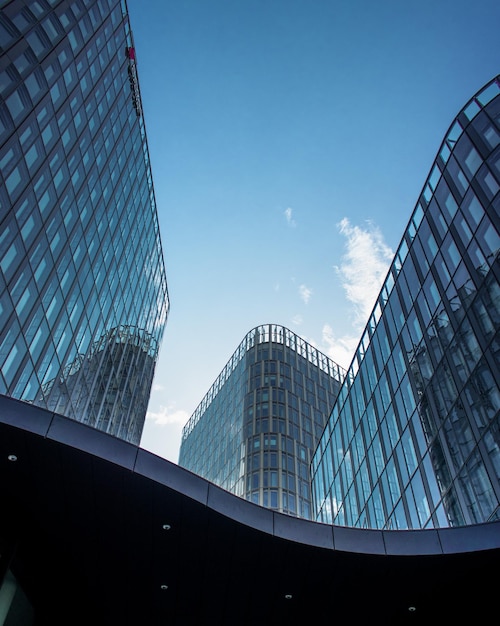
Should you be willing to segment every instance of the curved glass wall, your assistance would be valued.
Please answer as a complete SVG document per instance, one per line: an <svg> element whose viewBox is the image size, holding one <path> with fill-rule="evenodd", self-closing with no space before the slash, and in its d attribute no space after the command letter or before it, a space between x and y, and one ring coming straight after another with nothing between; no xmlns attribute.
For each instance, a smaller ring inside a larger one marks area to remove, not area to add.
<svg viewBox="0 0 500 626"><path fill-rule="evenodd" d="M248 333L183 430L179 464L236 494L263 506L305 518L311 519L311 502L309 469L311 456L321 434L345 373L337 364L291 331L279 325L264 325L256 328Z"/></svg>
<svg viewBox="0 0 500 626"><path fill-rule="evenodd" d="M500 315L499 260L500 239L500 83L498 77L483 88L458 115L441 146L356 353L312 462L315 515L319 521L358 527L407 529L470 524L499 518L500 495L499 338Z"/></svg>
<svg viewBox="0 0 500 626"><path fill-rule="evenodd" d="M153 367L139 367L139 387L149 394L157 353L169 307L165 273L144 122L141 109L136 56L124 0L30 2L13 0L1 3L0 20L0 311L2 322L0 341L0 392L71 416L138 443L145 417L145 402L138 403L124 415L125 399L121 396L121 408L115 412L113 384L106 382L107 398L102 397L106 371L125 372L121 351L106 349L107 357L96 360L96 345L119 328L135 328L134 333L121 333L120 346L128 335L132 352L137 345L137 333L151 338L146 361L153 359ZM87 363L79 369L79 384L68 383L67 373L78 363Z"/></svg>

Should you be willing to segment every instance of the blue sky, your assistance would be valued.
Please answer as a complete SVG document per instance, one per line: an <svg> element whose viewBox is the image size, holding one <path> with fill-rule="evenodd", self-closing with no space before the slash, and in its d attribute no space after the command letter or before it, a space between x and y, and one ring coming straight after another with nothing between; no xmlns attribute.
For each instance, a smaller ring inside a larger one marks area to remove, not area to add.
<svg viewBox="0 0 500 626"><path fill-rule="evenodd" d="M182 427L248 331L261 323L279 323L305 338L346 368L442 139L457 112L481 86L500 71L499 0L398 0L147 0L127 0L137 51L139 77L161 228L171 305L141 446L176 462Z"/></svg>

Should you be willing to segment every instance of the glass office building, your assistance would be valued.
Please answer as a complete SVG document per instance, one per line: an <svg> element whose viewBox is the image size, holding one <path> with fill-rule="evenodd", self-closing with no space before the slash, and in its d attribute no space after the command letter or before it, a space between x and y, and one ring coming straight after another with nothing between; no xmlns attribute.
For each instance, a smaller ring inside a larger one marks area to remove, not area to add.
<svg viewBox="0 0 500 626"><path fill-rule="evenodd" d="M500 336L500 262L500 76L482 89L458 115L446 135L401 242L312 462L313 494L316 520L335 524L384 529L427 528L466 525L500 518Z"/></svg>
<svg viewBox="0 0 500 626"><path fill-rule="evenodd" d="M125 1L116 0L15 0L0 2L0 314L2 321L0 340L0 393L45 407L138 444L141 435L160 342L168 312L169 302L137 72L137 61Z"/></svg>
<svg viewBox="0 0 500 626"><path fill-rule="evenodd" d="M337 364L285 327L277 325L264 325L251 330L245 337L184 428L180 452L179 464L235 494L269 508L305 518L311 519L310 460L322 432L345 373Z"/></svg>

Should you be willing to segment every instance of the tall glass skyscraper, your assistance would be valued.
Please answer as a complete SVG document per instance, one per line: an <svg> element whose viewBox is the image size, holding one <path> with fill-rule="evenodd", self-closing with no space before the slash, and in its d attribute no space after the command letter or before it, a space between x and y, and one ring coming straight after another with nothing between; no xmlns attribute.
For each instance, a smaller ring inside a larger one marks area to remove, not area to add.
<svg viewBox="0 0 500 626"><path fill-rule="evenodd" d="M136 443L140 440L158 352L169 308L167 287L137 71L137 61L125 0L15 0L0 2L0 314L2 322L0 340L0 393L45 407Z"/></svg>
<svg viewBox="0 0 500 626"><path fill-rule="evenodd" d="M311 518L310 461L346 372L330 359L287 328L277 325L263 325L249 331L184 428L180 452L179 464L221 486L231 492L263 506L309 519Z"/></svg>
<svg viewBox="0 0 500 626"><path fill-rule="evenodd" d="M315 515L319 521L358 527L406 529L471 524L500 518L500 263L500 76L477 93L459 114L447 132L407 228L334 407L312 462Z"/></svg>

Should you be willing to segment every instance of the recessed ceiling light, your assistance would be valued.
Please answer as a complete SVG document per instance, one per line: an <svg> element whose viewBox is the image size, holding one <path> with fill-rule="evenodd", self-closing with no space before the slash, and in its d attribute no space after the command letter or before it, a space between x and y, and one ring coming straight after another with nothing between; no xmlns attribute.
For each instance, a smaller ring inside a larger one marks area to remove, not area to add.
<svg viewBox="0 0 500 626"><path fill-rule="evenodd" d="M160 586L161 590L166 590L168 589L168 585L163 584Z"/></svg>
<svg viewBox="0 0 500 626"><path fill-rule="evenodd" d="M416 611L416 607L414 606L409 606L408 609L410 612L414 612Z"/></svg>
<svg viewBox="0 0 500 626"><path fill-rule="evenodd" d="M169 524L163 524L162 528L165 530L169 530L171 529L171 525Z"/></svg>
<svg viewBox="0 0 500 626"><path fill-rule="evenodd" d="M8 460L13 462L17 461L17 456L13 454L9 454L11 455L8 455Z"/></svg>
<svg viewBox="0 0 500 626"><path fill-rule="evenodd" d="M289 600L292 599L292 594L285 594L285 599Z"/></svg>

